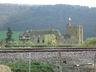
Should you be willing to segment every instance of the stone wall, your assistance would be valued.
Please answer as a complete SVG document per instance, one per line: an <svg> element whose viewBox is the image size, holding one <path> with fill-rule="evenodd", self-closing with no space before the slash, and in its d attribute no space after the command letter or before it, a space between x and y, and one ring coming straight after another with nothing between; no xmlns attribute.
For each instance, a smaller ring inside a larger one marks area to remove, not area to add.
<svg viewBox="0 0 96 72"><path fill-rule="evenodd" d="M47 63L51 63L55 64L58 63L59 59L60 57L62 61L62 62L65 61L66 61L67 64L83 64L94 63L94 58L95 52L61 52L61 58L60 56L59 58L59 53L57 52L31 52L31 61L37 61ZM27 62L28 60L28 53L0 53L0 62L23 62L21 61Z"/></svg>

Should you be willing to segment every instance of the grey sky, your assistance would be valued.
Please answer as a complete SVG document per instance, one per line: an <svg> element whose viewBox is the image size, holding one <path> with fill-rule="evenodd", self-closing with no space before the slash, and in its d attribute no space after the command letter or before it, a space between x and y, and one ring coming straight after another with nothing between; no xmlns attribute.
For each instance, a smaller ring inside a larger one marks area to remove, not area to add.
<svg viewBox="0 0 96 72"><path fill-rule="evenodd" d="M87 6L92 7L96 7L96 0L0 0L0 3L6 3L19 4L24 4L37 5L45 5L52 4L50 5L59 4L67 4L76 5Z"/></svg>

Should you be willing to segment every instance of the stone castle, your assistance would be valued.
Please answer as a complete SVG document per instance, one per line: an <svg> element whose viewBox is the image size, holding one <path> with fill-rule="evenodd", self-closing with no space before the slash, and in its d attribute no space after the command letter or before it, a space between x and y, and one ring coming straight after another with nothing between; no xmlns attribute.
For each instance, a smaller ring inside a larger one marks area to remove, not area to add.
<svg viewBox="0 0 96 72"><path fill-rule="evenodd" d="M19 38L20 41L24 41L24 42L29 40L35 43L36 44L44 44L45 42L45 35L53 35L53 34L57 37L55 37L57 42L61 44L81 44L83 41L83 27L79 25L76 25L72 26L69 22L66 26L66 33L65 34L61 34L59 30L54 29L44 30L28 30L24 32L21 32Z"/></svg>

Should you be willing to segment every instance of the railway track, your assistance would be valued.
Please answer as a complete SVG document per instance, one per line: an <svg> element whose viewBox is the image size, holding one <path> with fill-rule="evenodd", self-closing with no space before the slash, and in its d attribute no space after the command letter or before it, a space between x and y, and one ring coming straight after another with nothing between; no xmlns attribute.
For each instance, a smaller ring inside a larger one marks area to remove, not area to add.
<svg viewBox="0 0 96 72"><path fill-rule="evenodd" d="M15 53L28 52L75 52L88 51L96 51L96 48L23 48L25 49L21 48L23 49L0 49L0 53Z"/></svg>

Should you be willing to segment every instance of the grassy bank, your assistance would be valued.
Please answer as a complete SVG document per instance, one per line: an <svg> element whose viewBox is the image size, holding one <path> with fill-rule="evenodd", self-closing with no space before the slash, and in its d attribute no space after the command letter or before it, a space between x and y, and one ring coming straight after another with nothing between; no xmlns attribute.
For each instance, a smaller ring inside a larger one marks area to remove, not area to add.
<svg viewBox="0 0 96 72"><path fill-rule="evenodd" d="M12 36L15 41L19 41L19 37L20 33L19 31L13 31L13 36ZM1 41L5 39L7 35L6 36L7 31L0 31L0 41Z"/></svg>

